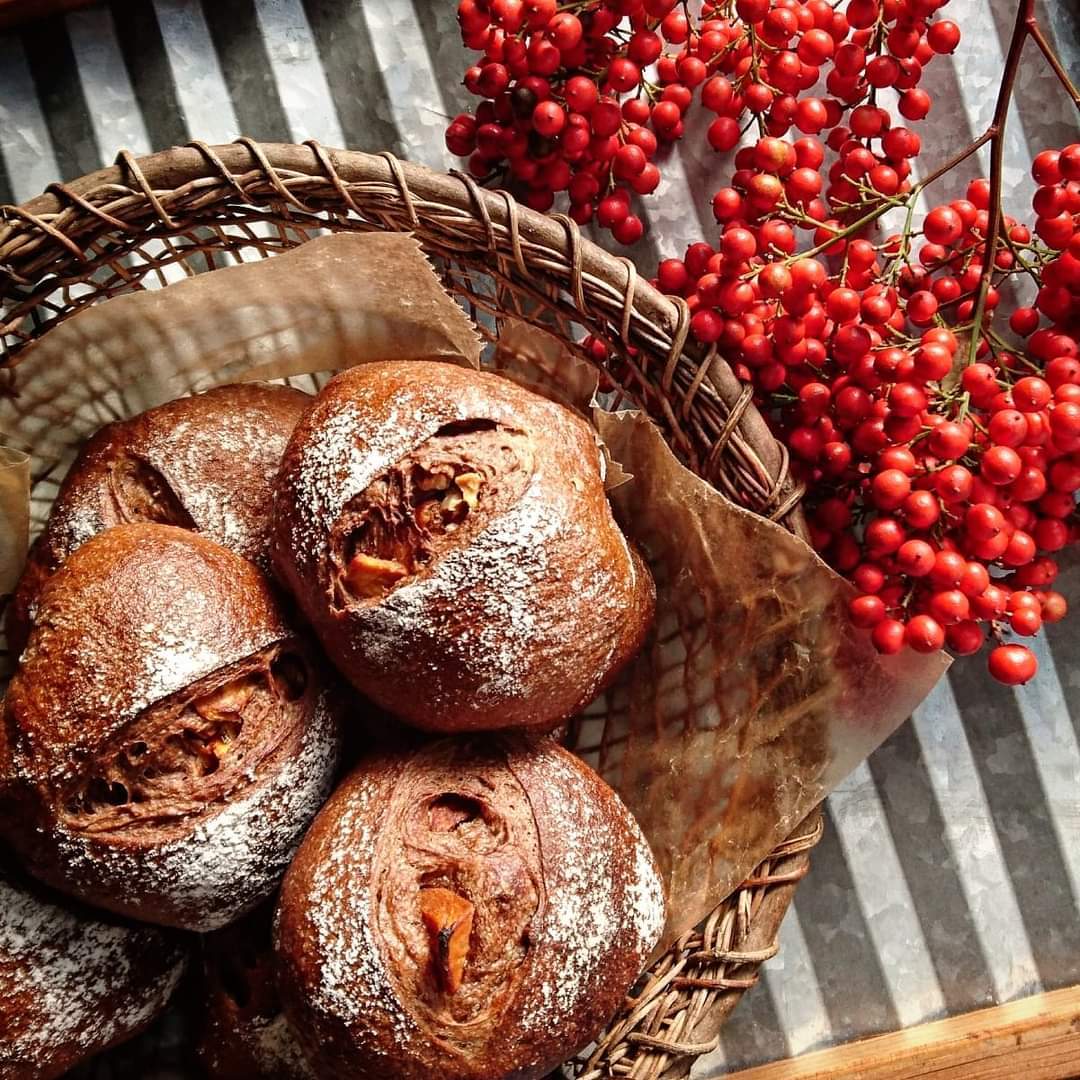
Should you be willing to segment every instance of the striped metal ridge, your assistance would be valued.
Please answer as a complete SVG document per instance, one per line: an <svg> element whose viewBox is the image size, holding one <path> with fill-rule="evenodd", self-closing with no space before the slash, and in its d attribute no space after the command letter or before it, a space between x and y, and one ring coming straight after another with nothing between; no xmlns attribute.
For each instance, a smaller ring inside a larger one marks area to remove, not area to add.
<svg viewBox="0 0 1080 1080"><path fill-rule="evenodd" d="M826 835L781 932L781 950L723 1031L721 1048L694 1069L698 1078L1080 981L1080 634L1075 621L1052 627L1036 643L1042 671L1035 683L1015 691L990 686L980 659L958 662L917 714L830 797ZM469 104L460 80L466 63L451 0L115 0L0 37L0 202L29 200L55 178L69 179L110 163L121 146L139 155L193 138L225 143L242 133L272 142L316 138L330 146L384 149L443 170L454 165L441 139L446 119ZM956 56L935 59L924 82L936 104L922 127L922 163L935 164L986 128L1014 9L1012 0L951 0L947 11L966 35ZM708 196L717 182L717 161L703 137L708 117L698 114L666 164L659 193L641 204L649 229L632 253L644 273L694 240L716 234ZM1049 72L1034 54L1024 62L1009 130L1008 210L1025 213L1033 187L1024 164L1036 151L1080 138ZM1080 82L1080 14L1073 3L1043 0L1043 20ZM1080 557L1066 556L1062 590L1080 606ZM934 200L961 196L967 177L946 176L930 192Z"/></svg>

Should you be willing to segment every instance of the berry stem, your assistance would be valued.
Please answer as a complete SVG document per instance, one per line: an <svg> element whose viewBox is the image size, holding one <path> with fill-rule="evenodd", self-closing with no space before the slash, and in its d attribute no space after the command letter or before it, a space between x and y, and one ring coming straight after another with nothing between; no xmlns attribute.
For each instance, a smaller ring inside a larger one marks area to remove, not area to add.
<svg viewBox="0 0 1080 1080"><path fill-rule="evenodd" d="M1031 13L1026 20L1027 34L1033 39L1043 54L1047 62L1058 78L1078 109L1080 109L1080 91L1072 83L1060 60L1057 56L1042 30L1035 15Z"/></svg>
<svg viewBox="0 0 1080 1080"><path fill-rule="evenodd" d="M991 146L990 193L988 212L988 226L982 263L982 269L972 321L972 328L968 348L968 364L975 363L982 335L982 327L988 293L991 286L1002 223L1003 172L1005 143L1004 137L1008 111L1011 100L1020 59L1031 26L1035 23L1034 0L1021 0L1013 30L992 121L989 129Z"/></svg>

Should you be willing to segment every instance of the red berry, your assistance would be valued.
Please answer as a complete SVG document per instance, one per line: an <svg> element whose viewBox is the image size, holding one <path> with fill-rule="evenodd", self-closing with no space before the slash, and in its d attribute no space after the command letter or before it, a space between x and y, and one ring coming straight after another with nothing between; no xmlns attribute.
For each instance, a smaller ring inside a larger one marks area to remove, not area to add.
<svg viewBox="0 0 1080 1080"><path fill-rule="evenodd" d="M532 115L533 128L541 135L551 137L558 134L566 124L566 114L563 108L555 101L550 100L537 103Z"/></svg>
<svg viewBox="0 0 1080 1080"><path fill-rule="evenodd" d="M898 550L896 554L897 565L902 572L911 577L924 577L934 569L936 556L934 550L929 543L922 540L915 539L904 542Z"/></svg>
<svg viewBox="0 0 1080 1080"><path fill-rule="evenodd" d="M612 229L629 215L629 202L613 193L601 199L597 209L597 220L602 227Z"/></svg>
<svg viewBox="0 0 1080 1080"><path fill-rule="evenodd" d="M940 650L945 644L945 631L935 619L928 615L922 614L913 617L907 624L905 632L905 641L914 651L922 653L930 653Z"/></svg>
<svg viewBox="0 0 1080 1080"><path fill-rule="evenodd" d="M1039 185L1053 185L1061 182L1060 157L1060 152L1056 150L1045 150L1036 155L1032 162L1031 175Z"/></svg>
<svg viewBox="0 0 1080 1080"><path fill-rule="evenodd" d="M616 57L609 66L607 74L607 82L613 90L619 93L625 93L635 88L639 84L641 77L640 69L633 61L625 57Z"/></svg>
<svg viewBox="0 0 1080 1080"><path fill-rule="evenodd" d="M1016 410L1006 408L997 412L991 417L988 427L989 436L996 444L1013 447L1021 446L1028 435L1028 424L1023 414Z"/></svg>
<svg viewBox="0 0 1080 1080"><path fill-rule="evenodd" d="M943 20L934 23L928 28L926 36L928 44L935 53L946 54L954 52L960 41L960 30L956 23L948 20Z"/></svg>
<svg viewBox="0 0 1080 1080"><path fill-rule="evenodd" d="M578 17L570 12L563 12L558 14L548 23L547 32L554 44L564 53L574 49L582 39L583 33L582 24Z"/></svg>
<svg viewBox="0 0 1080 1080"><path fill-rule="evenodd" d="M648 163L645 153L639 146L629 143L624 143L616 152L613 163L613 172L618 179L630 180L639 175Z"/></svg>
<svg viewBox="0 0 1080 1080"><path fill-rule="evenodd" d="M876 505L881 508L890 510L898 508L910 492L911 486L909 477L899 469L887 469L874 476L871 487L872 496Z"/></svg>
<svg viewBox="0 0 1080 1080"><path fill-rule="evenodd" d="M738 142L741 134L738 121L731 117L721 116L714 120L710 125L707 131L707 138L711 147L718 152L725 152L733 148ZM671 104L661 102L654 110L654 121L657 108L664 104Z"/></svg>
<svg viewBox="0 0 1080 1080"><path fill-rule="evenodd" d="M929 441L930 448L937 457L946 460L953 460L964 455L970 447L971 437L969 430L962 424L952 421L945 421L937 426L932 432Z"/></svg>
<svg viewBox="0 0 1080 1080"><path fill-rule="evenodd" d="M940 497L947 503L965 502L970 496L972 488L972 476L969 470L961 465L951 465L941 470L936 476L935 487Z"/></svg>
<svg viewBox="0 0 1080 1080"><path fill-rule="evenodd" d="M1012 392L1013 400L1017 409L1025 413L1036 412L1046 407L1052 399L1053 393L1049 384L1041 378L1029 376L1020 379L1014 386Z"/></svg>
<svg viewBox="0 0 1080 1080"><path fill-rule="evenodd" d="M853 582L862 593L876 593L884 586L885 576L879 565L872 563L861 563L853 572L851 576Z"/></svg>
<svg viewBox="0 0 1080 1080"><path fill-rule="evenodd" d="M1065 597L1059 593L1052 591L1047 593L1042 602L1042 616L1044 622L1055 623L1061 621L1067 613L1068 605Z"/></svg>
<svg viewBox="0 0 1080 1080"><path fill-rule="evenodd" d="M965 566L957 582L958 589L971 599L982 596L990 584L990 578L988 570L982 563L975 561L968 561Z"/></svg>
<svg viewBox="0 0 1080 1080"><path fill-rule="evenodd" d="M967 566L967 561L959 552L947 549L937 551L929 576L931 584L938 589L952 589L957 587L962 579Z"/></svg>
<svg viewBox="0 0 1080 1080"><path fill-rule="evenodd" d="M868 552L873 556L889 554L897 550L906 539L904 527L897 519L889 517L878 517L869 523L865 530L864 537Z"/></svg>
<svg viewBox="0 0 1080 1080"><path fill-rule="evenodd" d="M992 484L999 486L1009 484L1019 476L1023 466L1023 462L1019 454L1011 447L994 445L985 451L982 457L980 467L981 474Z"/></svg>
<svg viewBox="0 0 1080 1080"><path fill-rule="evenodd" d="M971 655L979 651L985 640L985 635L978 623L972 620L966 620L948 627L946 631L946 642L950 650L959 655Z"/></svg>
<svg viewBox="0 0 1080 1080"><path fill-rule="evenodd" d="M663 50L663 43L661 37L653 31L645 29L639 29L634 32L630 40L627 51L630 58L640 67L645 67L655 62L660 56Z"/></svg>
<svg viewBox="0 0 1080 1080"><path fill-rule="evenodd" d="M893 655L899 653L905 642L905 625L896 619L886 618L878 622L874 627L872 633L872 641L877 651L885 655Z"/></svg>
<svg viewBox="0 0 1080 1080"><path fill-rule="evenodd" d="M998 508L988 503L981 502L975 504L969 508L965 515L965 526L969 534L976 540L991 540L1005 531L1007 522Z"/></svg>
<svg viewBox="0 0 1080 1080"><path fill-rule="evenodd" d="M599 99L599 91L594 81L582 75L576 75L567 80L563 91L566 102L570 109L578 113L589 114Z"/></svg>
<svg viewBox="0 0 1080 1080"><path fill-rule="evenodd" d="M930 529L939 518L941 514L941 508L937 497L931 492L927 490L913 491L905 500L902 509L905 520L915 529Z"/></svg>
<svg viewBox="0 0 1080 1080"><path fill-rule="evenodd" d="M1013 631L1023 636L1031 636L1037 633L1042 627L1042 615L1041 610L1036 600L1036 606L1027 606L1015 610L1009 618L1009 624Z"/></svg>
<svg viewBox="0 0 1080 1080"><path fill-rule="evenodd" d="M907 89L901 94L898 107L901 115L910 120L921 120L929 113L931 105L930 95L921 89Z"/></svg>
<svg viewBox="0 0 1080 1080"><path fill-rule="evenodd" d="M972 599L971 605L973 612L978 618L989 621L996 621L1004 615L1008 607L1009 601L1009 594L999 586L991 584L980 594Z"/></svg>
<svg viewBox="0 0 1080 1080"><path fill-rule="evenodd" d="M960 622L968 618L970 610L969 599L960 589L951 589L937 592L931 595L929 602L930 614L940 623L945 626Z"/></svg>
<svg viewBox="0 0 1080 1080"><path fill-rule="evenodd" d="M707 344L717 341L723 332L724 324L722 318L714 311L710 309L701 309L694 314L691 320L691 330L697 340Z"/></svg>
<svg viewBox="0 0 1080 1080"><path fill-rule="evenodd" d="M994 679L1007 685L1021 685L1033 678L1038 670L1037 660L1033 653L1025 646L1014 644L1006 644L997 647L991 651L988 660L988 668Z"/></svg>
<svg viewBox="0 0 1080 1080"><path fill-rule="evenodd" d="M1019 567L1029 563L1033 560L1036 554L1035 542L1031 535L1020 529L1016 529L1009 538L1007 545L1002 555L1002 561L1006 566Z"/></svg>
<svg viewBox="0 0 1080 1080"><path fill-rule="evenodd" d="M923 225L924 234L930 242L947 246L959 239L963 232L963 223L959 214L951 206L939 206L930 211L925 218Z"/></svg>
<svg viewBox="0 0 1080 1080"><path fill-rule="evenodd" d="M907 314L912 323L918 326L930 325L939 308L938 300L931 291L918 291L908 298L907 307Z"/></svg>
<svg viewBox="0 0 1080 1080"><path fill-rule="evenodd" d="M628 214L623 219L612 227L612 233L614 237L620 244L631 245L640 240L644 232L644 225L640 218L632 214Z"/></svg>
<svg viewBox="0 0 1080 1080"><path fill-rule="evenodd" d="M870 594L859 596L853 599L849 605L849 611L851 619L854 625L862 629L870 629L883 619L886 613L885 604L879 596Z"/></svg>

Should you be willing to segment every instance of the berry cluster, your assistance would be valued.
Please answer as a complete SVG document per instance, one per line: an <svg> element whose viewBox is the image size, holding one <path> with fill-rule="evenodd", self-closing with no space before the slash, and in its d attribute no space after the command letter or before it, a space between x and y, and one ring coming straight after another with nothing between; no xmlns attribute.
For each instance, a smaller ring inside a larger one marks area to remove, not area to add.
<svg viewBox="0 0 1080 1080"><path fill-rule="evenodd" d="M960 37L954 22L925 22L946 0L850 0L843 12L825 0L706 0L701 20L692 22L681 0L579 0L558 7L555 0L459 0L458 16L465 44L482 55L465 73L465 86L482 100L473 114L455 116L446 130L448 148L467 159L474 177L506 181L533 209L549 210L558 192L568 192L570 215L581 225L594 219L620 243L631 244L642 236L643 222L631 209L633 196L653 193L662 178L655 160L659 147L683 136L685 115L698 92L703 107L716 114L706 137L717 152L734 149L748 126L756 124L762 135L782 136L793 128L812 137L829 129L832 143L844 149L829 173L828 197L839 214L852 210L874 192L890 195L904 191L919 139L904 128L890 129L888 114L874 103L879 90L898 91L901 116L919 120L930 112L930 98L918 85L924 65L937 53L953 51ZM803 151L798 161L743 162L730 187L717 194L728 220L739 214L732 191L763 212L780 203L824 217L820 150ZM825 74L825 97L809 93ZM849 111L848 127L838 126Z"/></svg>
<svg viewBox="0 0 1080 1080"><path fill-rule="evenodd" d="M1031 0L1022 0L992 128L917 184L910 174L921 147L916 128L933 104L919 82L926 63L960 43L956 23L938 17L938 0L707 0L696 23L676 0L580 0L557 9L538 0L461 0L459 12L467 44L485 53L465 83L487 101L449 125L448 143L480 178L508 174L531 206L546 210L565 188L576 221L596 220L626 244L642 235L630 198L658 186L657 148L683 134L684 115L695 97L714 115L706 136L716 152L734 151L734 171L712 200L720 235L660 264L655 281L663 291L686 299L696 340L717 349L756 392L756 403L790 451L794 472L807 482L811 541L857 588L850 615L882 652L949 650L972 654L991 636L990 670L1001 682L1022 684L1036 672L1034 653L1004 636L1028 636L1065 615L1065 600L1051 588L1058 571L1053 554L1080 537L1075 494L1080 488L1080 144L1036 156L1033 228L1002 215L1000 154L990 179L972 181L964 199L933 207L916 229L917 196L987 142L999 149L1021 47L1035 26ZM1003 315L1001 300L1029 277L1034 283L1032 304ZM875 224L891 209L907 216L902 232L882 237ZM1065 85L1068 81L1040 36L1039 43Z"/></svg>
<svg viewBox="0 0 1080 1080"><path fill-rule="evenodd" d="M1037 156L1034 231L1004 215L998 243L989 248L991 185L983 179L971 182L966 197L932 209L924 219L921 244L911 232L874 242L839 229L820 259L797 254L776 220L726 225L718 249L694 244L685 260L660 266L659 284L696 302L695 329L707 340L718 340L743 379L756 385L760 405L791 452L795 472L808 482L812 542L857 587L850 616L887 655L903 649L976 653L988 636L1030 635L1066 614L1066 600L1051 588L1059 569L1052 555L1080 537L1075 494L1080 488L1080 144ZM1036 660L1029 648L1001 643L989 655L990 672L1003 683L1020 684L1035 675ZM994 320L1004 279L1029 273L1038 283L1033 307L1016 307L999 333ZM791 252L785 257L755 258L767 235L768 248ZM717 271L736 257L743 263L725 283Z"/></svg>

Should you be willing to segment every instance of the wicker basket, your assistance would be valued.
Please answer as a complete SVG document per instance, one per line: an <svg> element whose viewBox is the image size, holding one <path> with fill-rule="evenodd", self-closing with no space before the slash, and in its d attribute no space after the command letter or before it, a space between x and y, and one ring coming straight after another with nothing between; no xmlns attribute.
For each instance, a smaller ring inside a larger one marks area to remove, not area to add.
<svg viewBox="0 0 1080 1080"><path fill-rule="evenodd" d="M51 184L46 194L20 207L5 207L0 225L0 393L16 391L20 350L87 304L124 291L167 284L169 266L193 273L220 266L224 253L241 260L274 255L325 231L409 230L441 269L446 286L467 307L489 339L498 335L500 316L512 314L543 320L582 356L575 343L588 331L607 342L612 357L602 375L604 387L650 413L682 461L740 504L802 532L798 490L787 478L787 459L750 402L750 394L714 350L704 353L688 342L689 312L684 302L664 297L637 275L631 262L607 253L587 240L569 218L521 209L507 194L479 189L466 175L446 175L399 162L392 156L328 150L316 144L268 145L244 140L225 147L194 143L137 160L122 152L117 165L66 184ZM816 813L695 930L676 943L644 976L595 1047L563 1068L575 1078L626 1077L643 1080L686 1075L696 1057L713 1049L723 1020L757 977L758 966L776 952L775 934L822 827Z"/></svg>

